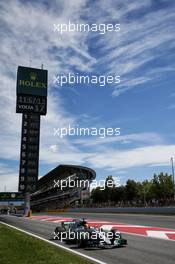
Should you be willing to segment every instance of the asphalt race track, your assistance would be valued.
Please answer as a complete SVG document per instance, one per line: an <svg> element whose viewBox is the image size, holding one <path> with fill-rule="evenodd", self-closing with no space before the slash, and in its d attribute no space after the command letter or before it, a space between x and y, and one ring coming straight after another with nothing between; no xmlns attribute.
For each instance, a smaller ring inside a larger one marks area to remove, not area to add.
<svg viewBox="0 0 175 264"><path fill-rule="evenodd" d="M68 245L66 246L78 251L97 259L110 264L118 263L121 264L147 264L145 263L154 264L174 264L175 256L175 241L144 237L133 235L124 234L123 237L128 240L128 244L125 248L107 249L104 250L100 249L77 249L76 246ZM157 226L175 229L174 216L155 216L133 215L135 216L127 215L100 215L92 214L88 215L84 215L86 218L103 220L110 221L115 221L132 224L143 225ZM0 215L0 221L5 222L12 225L50 240L54 228L58 224L51 222L35 220L31 220L27 218L11 216L4 215ZM73 217L78 216L78 213L74 214L59 214L59 218L61 216ZM55 243L61 243L56 241L55 241Z"/></svg>
<svg viewBox="0 0 175 264"><path fill-rule="evenodd" d="M136 214L115 214L95 213L77 213L72 212L68 213L60 213L56 215L61 216L79 218L83 217L85 218L89 218L102 221L111 221L124 223L128 224L143 225L153 226L166 228L170 228L175 229L175 216L156 215ZM56 214L51 214L54 215Z"/></svg>

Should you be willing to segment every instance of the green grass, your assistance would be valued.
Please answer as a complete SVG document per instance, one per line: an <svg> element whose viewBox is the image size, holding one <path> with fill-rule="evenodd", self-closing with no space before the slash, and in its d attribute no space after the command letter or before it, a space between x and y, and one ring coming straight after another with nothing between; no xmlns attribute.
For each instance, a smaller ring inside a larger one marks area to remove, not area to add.
<svg viewBox="0 0 175 264"><path fill-rule="evenodd" d="M48 244L48 243L35 238L14 229L6 226L0 223L0 263L3 264L88 264L93 263L80 257L70 253L53 245Z"/></svg>

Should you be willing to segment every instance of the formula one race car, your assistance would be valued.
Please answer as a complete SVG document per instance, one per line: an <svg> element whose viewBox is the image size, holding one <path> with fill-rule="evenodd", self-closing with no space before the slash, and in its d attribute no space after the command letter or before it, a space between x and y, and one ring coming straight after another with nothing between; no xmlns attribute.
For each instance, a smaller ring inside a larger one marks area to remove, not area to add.
<svg viewBox="0 0 175 264"><path fill-rule="evenodd" d="M127 240L122 238L122 237L121 233L114 229L109 228L108 229L106 225L105 228L98 228L90 227L85 219L75 219L71 221L64 221L60 223L60 226L56 227L54 233L54 237L52 238L69 243L76 244L77 246L82 248L89 247L108 248L119 247L127 245Z"/></svg>

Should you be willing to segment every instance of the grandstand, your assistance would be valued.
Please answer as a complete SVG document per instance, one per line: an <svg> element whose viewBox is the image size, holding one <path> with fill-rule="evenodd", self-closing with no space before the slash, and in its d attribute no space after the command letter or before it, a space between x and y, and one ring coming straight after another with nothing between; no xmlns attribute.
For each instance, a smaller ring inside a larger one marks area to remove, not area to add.
<svg viewBox="0 0 175 264"><path fill-rule="evenodd" d="M89 184L95 179L96 175L95 171L89 168L83 166L71 165L59 165L54 169L38 180L37 186L37 190L31 196L31 206L32 210L37 211L48 211L55 210L68 207L77 203L81 203L82 205L85 201L89 199L90 195Z"/></svg>

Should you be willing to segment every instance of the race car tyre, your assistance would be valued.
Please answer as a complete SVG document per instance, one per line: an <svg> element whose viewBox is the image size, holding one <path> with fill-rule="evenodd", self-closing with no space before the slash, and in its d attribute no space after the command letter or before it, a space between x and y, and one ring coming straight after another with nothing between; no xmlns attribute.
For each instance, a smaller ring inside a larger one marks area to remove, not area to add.
<svg viewBox="0 0 175 264"><path fill-rule="evenodd" d="M78 248L82 248L86 247L86 241L84 240L77 240L77 244Z"/></svg>
<svg viewBox="0 0 175 264"><path fill-rule="evenodd" d="M61 233L64 232L65 232L65 228L61 227L56 227L55 229L54 236L55 241L56 240L60 240L61 238Z"/></svg>

